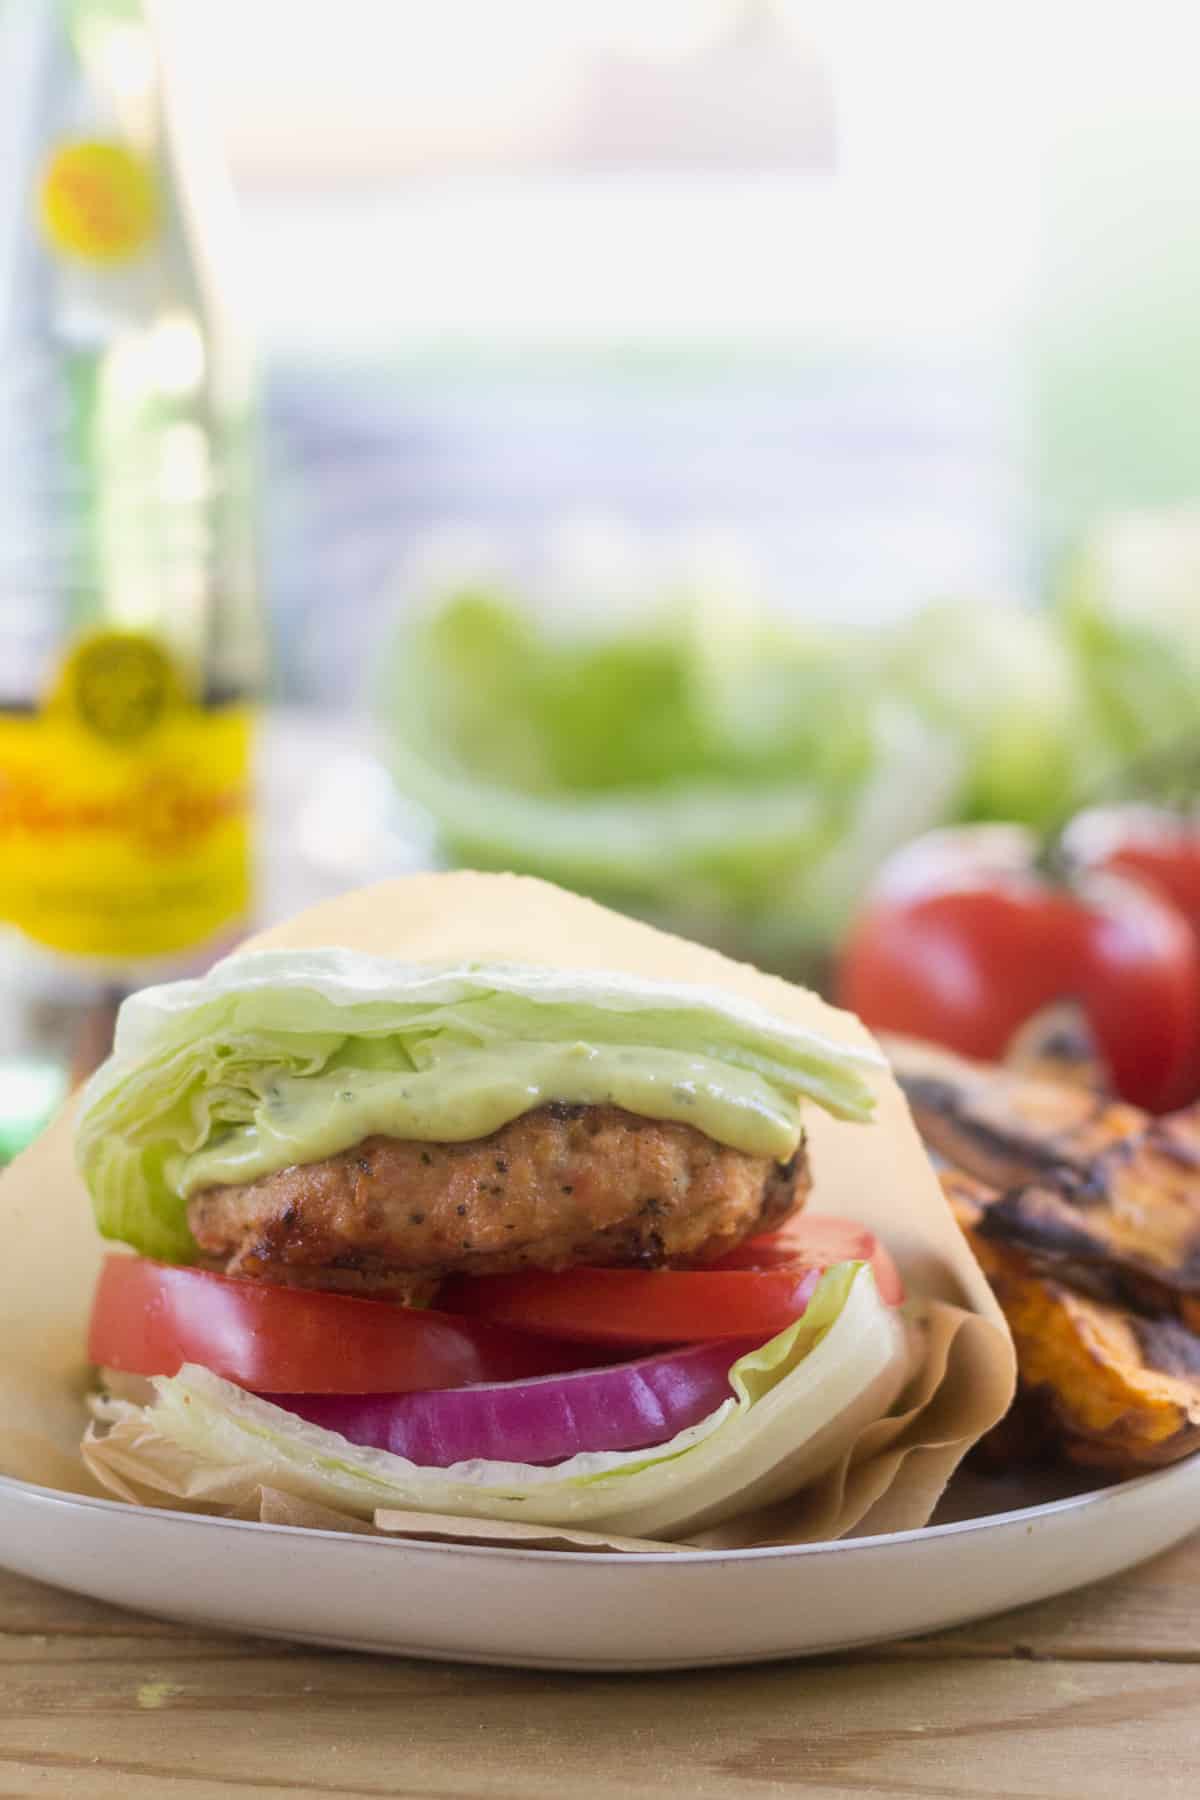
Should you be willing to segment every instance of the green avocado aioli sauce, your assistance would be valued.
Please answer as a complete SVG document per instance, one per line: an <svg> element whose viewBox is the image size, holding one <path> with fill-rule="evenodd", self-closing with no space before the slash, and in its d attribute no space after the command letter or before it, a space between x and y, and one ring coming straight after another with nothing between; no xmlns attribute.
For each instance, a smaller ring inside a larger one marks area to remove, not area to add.
<svg viewBox="0 0 1200 1800"><path fill-rule="evenodd" d="M163 1172L176 1192L185 1198L205 1187L244 1183L294 1164L311 1163L350 1148L373 1134L413 1140L462 1142L485 1136L545 1103L612 1104L644 1117L689 1124L730 1148L785 1161L796 1151L801 1135L799 1097L786 1097L763 1076L713 1058L645 1046L525 1042L489 1049L455 1050L422 1070L341 1066L310 1075L280 1074L265 1085L250 1122L226 1128L196 1152L171 1156Z"/></svg>

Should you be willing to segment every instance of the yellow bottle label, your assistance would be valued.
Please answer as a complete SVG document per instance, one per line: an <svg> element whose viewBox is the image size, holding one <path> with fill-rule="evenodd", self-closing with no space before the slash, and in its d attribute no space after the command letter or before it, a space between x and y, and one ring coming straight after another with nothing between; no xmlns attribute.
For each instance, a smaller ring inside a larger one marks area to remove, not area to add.
<svg viewBox="0 0 1200 1800"><path fill-rule="evenodd" d="M102 631L78 641L40 709L30 714L0 713L0 918L51 949L103 959L140 959L197 948L246 916L250 899L251 711L242 705L207 708L195 702L169 657L155 640L134 632Z"/></svg>
<svg viewBox="0 0 1200 1800"><path fill-rule="evenodd" d="M158 201L154 169L148 161L123 144L97 140L65 142L51 156L43 173L39 194L40 222L52 248L87 262L116 263L136 255L155 234L158 224Z"/></svg>

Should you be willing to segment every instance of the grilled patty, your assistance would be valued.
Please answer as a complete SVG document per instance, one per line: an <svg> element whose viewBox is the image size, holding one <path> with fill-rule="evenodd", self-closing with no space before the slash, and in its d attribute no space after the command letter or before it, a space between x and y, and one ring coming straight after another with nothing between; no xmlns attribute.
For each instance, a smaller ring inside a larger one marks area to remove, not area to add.
<svg viewBox="0 0 1200 1800"><path fill-rule="evenodd" d="M427 1143L373 1136L347 1151L311 1164L291 1166L250 1184L207 1189L188 1203L189 1226L210 1263L238 1276L424 1300L449 1273L488 1274L525 1268L560 1269L577 1264L657 1267L667 1263L712 1260L753 1233L775 1228L803 1199L809 1185L803 1148L785 1165L722 1146L691 1126L646 1119L616 1107L552 1103L522 1116L486 1138L460 1143Z"/></svg>

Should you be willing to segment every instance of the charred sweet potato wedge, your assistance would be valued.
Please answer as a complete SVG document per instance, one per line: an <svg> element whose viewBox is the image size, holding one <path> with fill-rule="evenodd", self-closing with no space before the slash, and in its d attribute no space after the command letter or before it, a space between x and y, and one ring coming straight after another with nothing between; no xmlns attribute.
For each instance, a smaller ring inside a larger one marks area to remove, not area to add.
<svg viewBox="0 0 1200 1800"><path fill-rule="evenodd" d="M1046 1008L1026 1023L1010 1042L1002 1061L1007 1068L1028 1078L1088 1089L1096 1093L1111 1091L1111 1077L1082 1011L1076 1004L1068 1002Z"/></svg>
<svg viewBox="0 0 1200 1800"><path fill-rule="evenodd" d="M953 1209L1008 1320L1016 1348L1020 1379L1016 1406L982 1450L990 1464L1036 1461L1055 1453L1072 1462L1126 1474L1172 1462L1200 1447L1200 1338L1175 1316L1149 1316L1075 1290L1040 1262L1036 1251L991 1232L991 1214L1006 1201L959 1171L945 1171L941 1179Z"/></svg>
<svg viewBox="0 0 1200 1800"><path fill-rule="evenodd" d="M925 1141L948 1161L998 1190L1068 1171L1083 1181L1100 1158L1144 1132L1150 1119L1138 1109L1081 1085L1035 1079L1005 1066L976 1063L939 1048L896 1037L883 1042Z"/></svg>
<svg viewBox="0 0 1200 1800"><path fill-rule="evenodd" d="M1019 1069L977 1065L922 1045L894 1042L887 1046L925 1141L946 1168L941 1177L953 1210L1009 1321L1018 1357L1019 1387L1014 1409L980 1449L993 1468L1054 1457L1123 1475L1168 1463L1200 1449L1200 1107L1157 1120L1080 1082L1042 1080Z"/></svg>
<svg viewBox="0 0 1200 1800"><path fill-rule="evenodd" d="M1136 1305L1157 1313L1170 1312L1200 1330L1200 1108L1159 1119L1080 1087L1034 1080L1004 1068L977 1065L925 1047L895 1042L888 1046L924 1140L939 1157L996 1190L976 1228L991 1241L1028 1252L1043 1271L1099 1300Z"/></svg>

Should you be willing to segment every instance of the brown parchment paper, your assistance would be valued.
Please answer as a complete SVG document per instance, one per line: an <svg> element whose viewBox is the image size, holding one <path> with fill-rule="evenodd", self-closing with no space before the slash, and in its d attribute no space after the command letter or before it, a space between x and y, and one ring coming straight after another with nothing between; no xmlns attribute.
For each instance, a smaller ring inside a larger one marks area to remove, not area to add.
<svg viewBox="0 0 1200 1800"><path fill-rule="evenodd" d="M893 1531L923 1525L962 1455L1009 1407L1016 1367L1008 1327L945 1202L898 1087L888 1071L879 1071L875 1123L866 1127L835 1121L813 1106L805 1114L814 1184L809 1209L861 1221L887 1242L908 1283L915 1350L911 1379L889 1416L865 1427L834 1469L786 1503L735 1519L689 1540L705 1548L819 1540L857 1532ZM91 1293L103 1250L72 1156L74 1101L0 1180L0 1473L77 1493L117 1492L132 1502L223 1512L283 1523L482 1543L512 1542L547 1548L663 1549L664 1545L591 1533L382 1511L371 1524L238 1481L226 1472L196 1467L183 1452L160 1444L149 1457L134 1424L116 1426L83 1457L79 1449L90 1380L85 1341ZM850 1043L871 1042L860 1022L806 991L529 878L459 872L407 877L329 901L249 941L247 948L311 948L330 944L427 962L496 960L619 971L653 979L712 985L761 1004L808 1029Z"/></svg>

